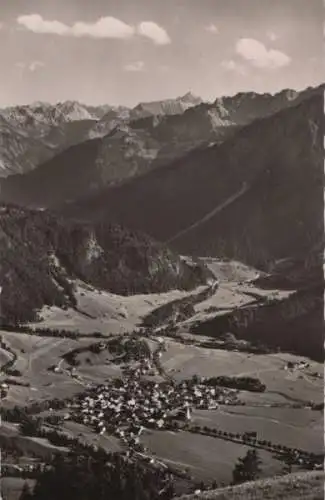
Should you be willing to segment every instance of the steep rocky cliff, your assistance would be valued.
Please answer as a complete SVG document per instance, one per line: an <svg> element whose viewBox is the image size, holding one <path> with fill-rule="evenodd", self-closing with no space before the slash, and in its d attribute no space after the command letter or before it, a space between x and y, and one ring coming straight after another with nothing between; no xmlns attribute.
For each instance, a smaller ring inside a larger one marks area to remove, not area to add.
<svg viewBox="0 0 325 500"><path fill-rule="evenodd" d="M74 280L80 279L96 288L123 295L129 295L140 293L161 292L176 288L183 289L190 289L205 282L209 272L202 267L189 266L179 257L166 247L155 242L145 235L129 231L119 226L107 223L87 224L59 218L47 212L24 210L17 207L1 205L0 210L0 283L2 287L1 304L1 320L14 322L34 319L36 311L46 305L75 306L74 287Z"/></svg>

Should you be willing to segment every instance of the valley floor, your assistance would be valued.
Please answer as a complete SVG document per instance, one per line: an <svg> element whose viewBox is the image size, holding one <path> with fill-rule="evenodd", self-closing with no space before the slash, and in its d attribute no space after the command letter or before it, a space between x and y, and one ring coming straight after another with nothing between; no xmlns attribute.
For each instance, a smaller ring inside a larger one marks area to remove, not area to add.
<svg viewBox="0 0 325 500"><path fill-rule="evenodd" d="M302 452L309 456L323 453L323 411L312 406L323 403L323 365L306 358L287 353L270 353L260 354L222 348L203 347L204 337L198 339L189 333L188 324L211 313L211 307L230 309L265 296L268 292L254 288L249 282L255 275L255 271L237 267L228 270L224 265L224 275L214 295L208 299L195 305L195 317L179 323L179 330L187 341L165 336L154 329L140 329L143 319L157 307L187 296L185 292L124 298L87 288L81 282L78 291L78 311L54 309L43 310L43 321L35 326L49 330L44 335L2 330L0 356L2 367L0 382L9 386L1 405L8 418L4 417L0 435L1 447L8 445L7 437L13 440L20 451L19 463L26 455L35 454L40 461L47 461L55 446L45 437L22 436L19 425L10 422L10 412L15 406L29 408L33 405L43 403L32 413L42 418L46 428L66 433L72 439L81 439L84 444L101 447L107 452L127 449L130 441L124 441L112 430L99 435L94 426L74 418L79 410L71 410L71 403L78 395L92 390L102 384L109 384L117 378L126 379L126 369L140 370L139 381L150 381L159 387L160 382L179 384L193 377L256 377L267 387L263 393L240 390L225 394L215 409L193 407L190 422L183 428L159 428L141 423L144 428L139 440L147 456L170 467L191 478L190 482L204 481L210 484L214 479L219 484L230 484L235 461L253 447L257 447L262 461L262 477L266 478L283 472L284 463L281 448L298 449L297 461L292 470L305 469L305 459L298 460ZM142 374L138 358L120 363L105 345L95 352L93 345L100 343L126 341L137 328L139 338L149 347L151 367ZM308 476L315 494L309 491L294 498L288 488L288 496L265 496L271 482L261 483L253 497L248 485L225 492L206 494L202 499L233 498L293 498L318 499L320 472ZM74 338L51 336L52 328L79 331L79 337ZM16 489L20 478L10 479L10 470L4 480L3 488ZM256 440L247 442L242 436L247 432L256 432ZM61 418L60 425L48 424L48 416ZM55 398L63 402L60 409L47 403ZM270 291L270 297L280 297L282 292ZM73 353L73 362L66 357L68 352Z"/></svg>

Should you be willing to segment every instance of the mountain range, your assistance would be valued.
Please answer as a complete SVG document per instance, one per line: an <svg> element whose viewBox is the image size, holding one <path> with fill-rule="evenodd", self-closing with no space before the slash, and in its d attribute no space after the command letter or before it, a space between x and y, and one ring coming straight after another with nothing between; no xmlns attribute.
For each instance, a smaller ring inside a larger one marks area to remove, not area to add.
<svg viewBox="0 0 325 500"><path fill-rule="evenodd" d="M303 253L323 240L323 157L322 153L323 119L322 93L318 93L295 106L283 110L269 117L258 120L242 128L220 145L198 149L165 167L153 170L147 174L112 188L107 188L84 199L65 206L64 213L93 220L108 217L145 232L162 241L168 242L181 253L236 258L262 269L276 260Z"/></svg>
<svg viewBox="0 0 325 500"><path fill-rule="evenodd" d="M11 174L28 172L36 167L45 160L54 156L61 151L76 143L81 143L85 140L103 136L109 133L116 127L134 120L156 115L172 115L183 112L191 107L201 103L201 99L189 93L182 97L165 101L142 103L131 109L121 106L111 106L107 105L97 106L84 105L76 101L69 101L52 104L39 102L29 105L13 106L0 110L0 116L4 125L0 131L0 141L5 142L2 153L0 148L0 161L4 155L7 162L2 161L2 167L0 171L0 178ZM16 158L21 148L24 148L24 156L20 157L18 168ZM12 151L11 156L6 157L6 145ZM12 140L8 131L3 128L13 129L13 135ZM23 143L21 146L16 138L17 134ZM38 155L33 153L37 151Z"/></svg>
<svg viewBox="0 0 325 500"><path fill-rule="evenodd" d="M212 103L207 103L189 93L179 98L147 103L141 103L134 108L107 106L87 106L71 101L54 105L38 103L28 106L11 107L0 111L0 116L13 133L12 138L8 131L2 135L0 130L0 140L6 143L0 151L0 160L3 164L0 177L6 177L13 174L30 172L38 167L35 182L42 181L40 171L47 169L46 177L54 181L52 170L56 172L60 166L68 162L69 167L63 166L68 175L74 175L76 168L85 178L85 184L64 194L69 199L81 196L88 191L89 186L101 187L106 184L118 183L129 177L141 174L156 167L162 166L196 148L222 142L238 129L259 118L268 116L285 107L293 106L321 90L319 89L309 89L299 93L287 90L273 96L269 94L241 93L231 97L218 98ZM80 170L80 158L86 159ZM91 181L85 170L91 170ZM37 198L30 201L37 204ZM20 150L25 152L19 156Z"/></svg>
<svg viewBox="0 0 325 500"><path fill-rule="evenodd" d="M0 179L0 201L4 204L11 203L35 209L30 212L25 207L17 219L17 210L6 212L5 221L11 221L15 228L18 220L36 220L37 224L28 236L30 242L34 231L37 239L54 241L47 228L51 219L56 234L64 234L61 221L65 220L73 234L83 227L88 235L110 221L118 228L120 224L132 231L143 233L173 249L176 254L236 259L284 279L278 271L278 262L287 261L294 282L304 283L310 269L319 280L319 250L312 269L306 263L314 260L314 248L323 249L323 154L323 85L299 93L287 90L273 96L250 93L217 99L214 103L205 103L190 94L172 101L141 104L132 109L107 107L85 107L76 103L62 103L57 108L40 104L8 110L1 119L9 139L18 136L19 147L5 151L12 151L12 158L18 165L20 157L29 163L29 171ZM43 257L31 246L29 252L30 269L36 266L34 255L41 261ZM117 282L124 283L128 272L119 276L111 291L118 291ZM113 128L101 137L99 124L107 124L101 128L103 134L106 125ZM97 128L98 136L89 140L89 130ZM75 241L69 246L71 255L79 250ZM35 166L43 154L49 158L40 165ZM23 139L36 149L22 148ZM49 249L43 241L40 247L47 256ZM110 289L110 281L105 281L99 285ZM62 147L64 142L76 142L66 148ZM47 216L47 207L57 212ZM148 267L144 267L143 275L148 277ZM112 269L122 269L116 261ZM31 160L31 150L35 156L35 164ZM137 247L137 237L130 247ZM19 248L17 231L15 248ZM22 276L20 269L14 276ZM81 247L88 246L82 239ZM143 282L137 289L144 290ZM36 152L40 143L44 146ZM74 275L81 277L79 270Z"/></svg>

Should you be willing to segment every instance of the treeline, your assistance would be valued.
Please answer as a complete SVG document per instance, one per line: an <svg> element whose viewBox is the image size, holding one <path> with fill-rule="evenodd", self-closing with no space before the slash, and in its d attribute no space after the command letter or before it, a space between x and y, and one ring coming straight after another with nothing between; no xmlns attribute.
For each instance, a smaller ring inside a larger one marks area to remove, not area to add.
<svg viewBox="0 0 325 500"><path fill-rule="evenodd" d="M79 331L54 328L38 327L32 327L27 325L19 324L11 324L5 323L1 325L2 330L9 332L13 332L24 333L31 335L42 336L46 337L67 338L71 339L76 340L80 338L92 338L90 337L101 338L106 336L100 332L96 332L85 334L80 333Z"/></svg>
<svg viewBox="0 0 325 500"><path fill-rule="evenodd" d="M298 465L302 465L307 468L313 469L323 463L324 459L324 454L317 454L297 448L292 448L278 443L274 443L270 440L260 439L257 438L257 432L247 433L248 432L240 433L235 433L221 430L216 428L212 428L205 426L193 425L195 426L187 426L186 430L189 432L208 436L231 441L257 448L264 449L271 452L275 452L285 460L291 459L292 463Z"/></svg>
<svg viewBox="0 0 325 500"><path fill-rule="evenodd" d="M213 283L200 292L180 299L176 299L155 309L146 316L143 320L143 327L148 328L158 327L168 322L176 322L184 321L195 314L195 305L208 299L214 294L218 286L216 280Z"/></svg>
<svg viewBox="0 0 325 500"><path fill-rule="evenodd" d="M210 386L221 386L234 389L255 392L264 392L266 389L266 385L262 383L259 379L252 377L240 377L220 376L215 377L207 378L202 380L202 384Z"/></svg>

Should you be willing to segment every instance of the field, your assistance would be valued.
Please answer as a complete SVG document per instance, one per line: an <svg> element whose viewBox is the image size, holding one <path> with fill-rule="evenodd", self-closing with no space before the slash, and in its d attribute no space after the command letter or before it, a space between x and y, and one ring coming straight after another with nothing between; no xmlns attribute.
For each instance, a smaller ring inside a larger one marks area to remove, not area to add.
<svg viewBox="0 0 325 500"><path fill-rule="evenodd" d="M300 500L323 500L324 496L324 472L309 472L305 473L292 474L283 477L267 479L232 487L223 488L210 492L202 493L198 495L189 495L183 496L176 500Z"/></svg>
<svg viewBox="0 0 325 500"><path fill-rule="evenodd" d="M209 316L208 312L209 308L220 309L220 311L227 310L231 310L234 308L243 306L253 302L257 299L262 300L267 297L272 298L284 298L291 294L290 292L282 291L277 291L263 290L258 288L253 285L245 283L239 284L235 282L231 282L220 282L216 293L210 298L202 302L195 306L196 315L186 322L184 322L184 325L192 323L199 320L205 320Z"/></svg>
<svg viewBox="0 0 325 500"><path fill-rule="evenodd" d="M244 456L249 448L243 445L186 432L167 432L154 431L143 435L143 441L150 451L155 452L157 456L165 462L180 469L189 469L190 473L194 476L196 480L213 481L228 483L232 480L232 471L235 463L239 457ZM272 475L281 471L281 463L277 460L273 458L271 453L261 450L260 455L266 470L266 475Z"/></svg>
<svg viewBox="0 0 325 500"><path fill-rule="evenodd" d="M240 433L256 431L258 438L291 447L297 447L304 450L316 453L322 453L323 449L323 442L321 438L321 434L323 430L323 416L321 412L304 409L280 408L256 407L236 407L222 406L217 411L207 410L195 410L193 413L193 423L202 426L207 426L211 428L218 428L225 431L235 433Z"/></svg>
<svg viewBox="0 0 325 500"><path fill-rule="evenodd" d="M26 480L22 478L18 477L3 477L0 481L0 486L2 498L5 500L10 498L10 500L19 500L25 481L29 484L30 488L32 489L36 481L28 479Z"/></svg>
<svg viewBox="0 0 325 500"><path fill-rule="evenodd" d="M238 261L233 260L229 261L220 260L215 258L200 258L208 267L219 280L225 282L234 281L238 282L242 281L246 281L255 279L259 272L255 269L244 264Z"/></svg>
<svg viewBox="0 0 325 500"><path fill-rule="evenodd" d="M143 317L154 309L173 300L182 298L192 293L176 290L160 294L140 295L125 297L116 295L108 292L97 290L79 281L75 294L77 301L77 310L71 309L63 310L57 307L44 307L40 314L42 318L42 323L35 326L73 330L77 330L81 333L86 334L97 331L106 334L121 334L133 331L135 327L141 324ZM205 287L198 287L198 291Z"/></svg>
<svg viewBox="0 0 325 500"><path fill-rule="evenodd" d="M53 454L57 452L64 453L68 453L68 448L63 447L59 447L52 444L45 438L32 437L21 435L19 431L19 424L10 424L6 422L2 424L0 430L0 442L6 443L6 438L9 437L15 444L18 449L26 456L30 456L34 455L45 461L50 459Z"/></svg>
<svg viewBox="0 0 325 500"><path fill-rule="evenodd" d="M99 446L109 452L121 451L121 446L119 441L116 437L109 435L99 435L92 432L89 428L84 425L75 422L69 421L65 421L61 429L75 436L82 436L82 440L88 444L91 444Z"/></svg>
<svg viewBox="0 0 325 500"><path fill-rule="evenodd" d="M323 369L321 364L307 360L311 365L307 370L292 372L283 370L288 361L297 361L306 359L301 357L282 353L261 355L230 351L197 347L168 340L166 342L167 350L162 354L161 362L168 373L178 380L191 377L196 374L207 377L223 375L234 376L247 376L258 377L267 387L266 393L259 394L243 393L242 397L247 403L252 402L257 398L259 402L267 404L274 402L300 401L305 402L311 401L322 402L323 398L323 378L316 379L312 378L311 373L316 371L321 374Z"/></svg>
<svg viewBox="0 0 325 500"><path fill-rule="evenodd" d="M10 333L1 331L3 339L11 348L17 356L17 360L14 367L22 373L21 380L25 383L29 383L31 387L25 387L17 385L11 385L8 396L1 402L5 406L22 405L43 399L60 398L68 397L81 390L80 382L71 378L65 374L57 374L48 370L53 364L58 363L62 355L71 349L80 346L80 341L87 345L92 341L85 339L81 339L78 341L67 339L60 339L49 337L44 338L20 333Z"/></svg>

